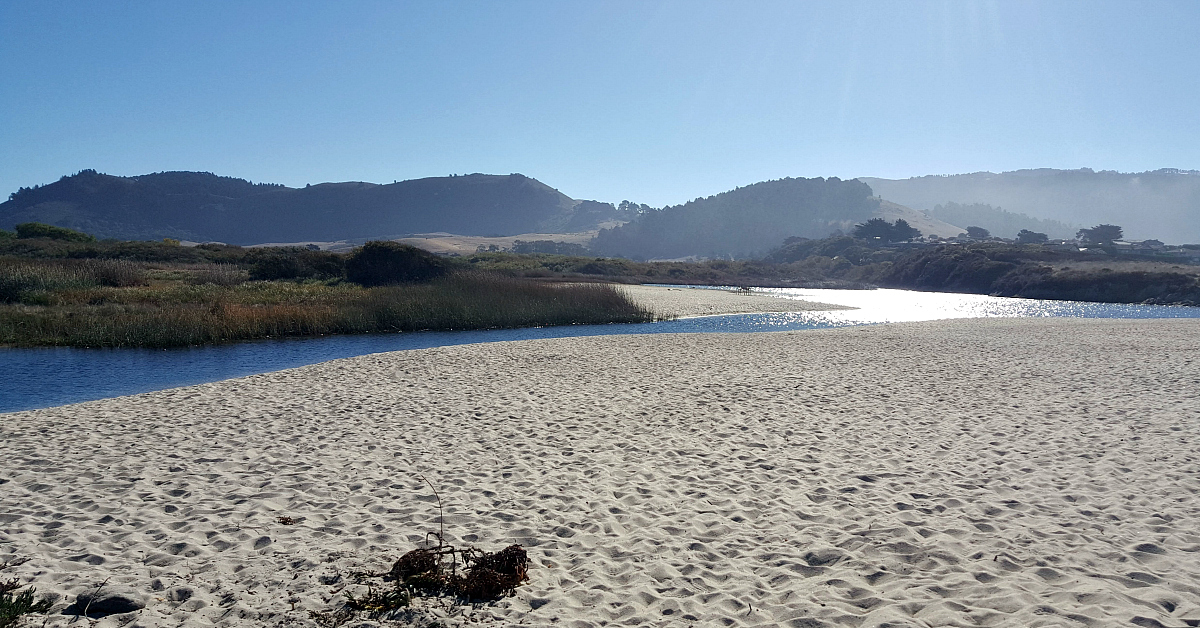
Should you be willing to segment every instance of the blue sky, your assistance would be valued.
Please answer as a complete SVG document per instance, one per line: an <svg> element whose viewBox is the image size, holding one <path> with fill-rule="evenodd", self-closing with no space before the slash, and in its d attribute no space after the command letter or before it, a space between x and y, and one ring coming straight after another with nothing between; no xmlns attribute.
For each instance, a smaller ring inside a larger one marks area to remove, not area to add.
<svg viewBox="0 0 1200 628"><path fill-rule="evenodd" d="M892 177L1042 167L1141 170L1200 166L1200 2L989 2L966 0L926 2L522 2L68 2L0 1L0 192L48 182L87 167L122 176L165 170L196 170L290 185L345 180L378 182L476 172L527 174L576 197L670 205L766 179L789 176Z"/></svg>

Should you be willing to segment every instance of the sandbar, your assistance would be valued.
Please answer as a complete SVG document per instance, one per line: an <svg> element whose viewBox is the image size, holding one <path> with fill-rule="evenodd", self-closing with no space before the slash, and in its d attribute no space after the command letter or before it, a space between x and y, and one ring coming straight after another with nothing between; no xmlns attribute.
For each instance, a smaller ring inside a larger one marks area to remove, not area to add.
<svg viewBox="0 0 1200 628"><path fill-rule="evenodd" d="M62 606L101 583L143 598L143 610L100 619L96 626L317 626L308 613L336 610L346 592L363 592L352 572L383 569L439 527L437 503L422 475L441 492L447 541L492 550L520 542L534 560L530 582L499 602L472 606L420 603L400 621L356 620L346 625L711 626L1185 626L1200 621L1200 408L1200 320L975 319L777 333L616 336L519 341L368 355L239 379L0 416L0 562L27 561L0 572L58 597L47 626L67 625Z"/></svg>
<svg viewBox="0 0 1200 628"><path fill-rule="evenodd" d="M624 291L637 303L661 317L681 318L738 314L845 310L854 308L838 305L797 299L783 298L766 293L756 291L740 292L728 289L698 288L637 285L623 285L618 288Z"/></svg>

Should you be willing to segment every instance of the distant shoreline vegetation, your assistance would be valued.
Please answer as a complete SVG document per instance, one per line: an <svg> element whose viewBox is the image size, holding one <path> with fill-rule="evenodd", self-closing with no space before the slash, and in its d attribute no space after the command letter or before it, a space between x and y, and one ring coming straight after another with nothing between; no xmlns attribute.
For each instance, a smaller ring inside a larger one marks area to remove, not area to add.
<svg viewBox="0 0 1200 628"><path fill-rule="evenodd" d="M54 236L0 241L0 346L132 347L172 347L276 337L430 330L466 330L561 325L651 322L655 317L610 284L545 283L509 274L473 270L415 248L389 242L369 243L349 256L298 249L242 249L216 246L206 252L232 261L149 261L144 258L188 257L185 248L169 242L93 242L56 232Z"/></svg>
<svg viewBox="0 0 1200 628"><path fill-rule="evenodd" d="M1016 244L988 240L938 244L892 241L913 235L906 224L869 221L860 225L863 237L837 236L813 240L793 237L762 259L679 261L637 261L620 258L482 251L470 256L445 257L393 242L371 242L349 255L300 247L248 248L218 244L184 247L177 241L98 241L70 229L26 227L25 236L0 232L0 346L168 347L284 336L640 322L654 320L654 315L637 307L609 283L641 283L823 288L896 288L1060 300L1187 305L1200 305L1200 267L1180 261L1112 254L1113 242L1098 242L1086 253L1062 244ZM886 228L886 236L867 237L871 227ZM1080 233L1096 240L1099 226Z"/></svg>

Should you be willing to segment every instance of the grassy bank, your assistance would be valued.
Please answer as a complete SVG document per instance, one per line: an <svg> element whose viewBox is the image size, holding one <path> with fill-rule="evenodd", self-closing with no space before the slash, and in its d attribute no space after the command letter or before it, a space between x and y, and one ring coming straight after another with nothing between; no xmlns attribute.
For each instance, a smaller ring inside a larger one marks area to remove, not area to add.
<svg viewBox="0 0 1200 628"><path fill-rule="evenodd" d="M251 281L237 267L208 265L143 267L133 265L123 286L104 281L105 265L0 260L0 279L5 303L0 304L0 344L14 346L169 347L273 337L427 330L456 330L558 325L645 322L653 319L612 286L601 284L551 284L485 273L455 273L429 283L372 287L334 281Z"/></svg>

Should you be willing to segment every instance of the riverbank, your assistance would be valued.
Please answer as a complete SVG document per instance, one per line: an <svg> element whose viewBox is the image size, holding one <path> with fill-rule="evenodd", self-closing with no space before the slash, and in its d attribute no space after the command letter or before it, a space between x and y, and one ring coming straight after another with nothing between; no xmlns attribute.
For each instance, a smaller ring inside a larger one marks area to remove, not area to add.
<svg viewBox="0 0 1200 628"><path fill-rule="evenodd" d="M1091 626L1179 624L1199 618L1200 573L1195 562L1200 421L1191 390L1200 375L1200 322L1191 320L986 319L766 334L611 336L458 346L360 357L210 384L5 416L2 438L10 452L0 463L1 560L30 559L3 572L58 596L57 609L99 584L141 597L138 625L316 625L308 613L334 611L345 592L362 593L351 572L383 569L438 526L437 502L417 475L430 479L441 493L448 541L492 550L521 542L534 560L529 582L495 605L441 608L419 603L412 616L454 625L487 619L538 626L614 623L645 625L1031 625L1082 622Z"/></svg>

